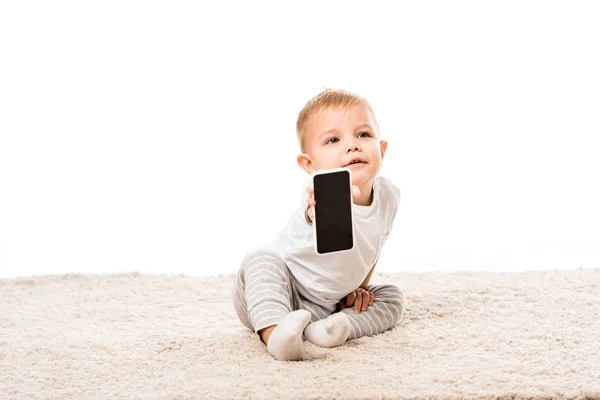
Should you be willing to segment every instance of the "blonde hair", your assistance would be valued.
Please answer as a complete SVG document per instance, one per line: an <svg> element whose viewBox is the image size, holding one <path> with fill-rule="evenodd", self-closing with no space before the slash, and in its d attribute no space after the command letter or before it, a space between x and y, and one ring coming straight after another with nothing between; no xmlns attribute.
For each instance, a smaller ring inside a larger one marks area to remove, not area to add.
<svg viewBox="0 0 600 400"><path fill-rule="evenodd" d="M298 115L296 126L296 131L301 151L304 151L304 138L306 131L306 126L311 117L316 116L320 116L323 111L332 106L339 107L345 110L354 105L359 104L365 105L370 112L376 125L374 128L379 134L379 128L372 108L368 101L362 97L354 93L348 91L337 89L326 89L308 101Z"/></svg>

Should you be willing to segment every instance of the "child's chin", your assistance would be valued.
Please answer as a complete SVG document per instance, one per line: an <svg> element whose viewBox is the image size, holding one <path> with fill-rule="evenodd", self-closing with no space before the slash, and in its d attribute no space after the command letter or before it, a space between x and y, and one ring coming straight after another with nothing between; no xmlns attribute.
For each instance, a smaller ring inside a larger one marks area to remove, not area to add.
<svg viewBox="0 0 600 400"><path fill-rule="evenodd" d="M372 180L375 177L372 177L368 174L360 173L356 173L358 174L352 174L352 184L356 186L359 186Z"/></svg>

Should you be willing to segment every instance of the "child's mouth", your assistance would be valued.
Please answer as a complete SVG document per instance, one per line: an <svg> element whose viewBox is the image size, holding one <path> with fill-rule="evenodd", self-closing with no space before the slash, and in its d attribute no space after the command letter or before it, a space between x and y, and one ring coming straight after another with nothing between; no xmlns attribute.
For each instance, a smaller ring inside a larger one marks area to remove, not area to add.
<svg viewBox="0 0 600 400"><path fill-rule="evenodd" d="M352 167L361 166L367 163L363 162L359 161L360 162L354 162L346 165L346 167Z"/></svg>

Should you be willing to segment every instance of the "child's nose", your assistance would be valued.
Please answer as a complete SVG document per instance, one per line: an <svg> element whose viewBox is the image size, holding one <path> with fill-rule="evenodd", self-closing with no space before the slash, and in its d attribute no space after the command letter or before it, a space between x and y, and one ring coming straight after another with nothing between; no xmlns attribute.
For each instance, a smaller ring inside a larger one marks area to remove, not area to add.
<svg viewBox="0 0 600 400"><path fill-rule="evenodd" d="M353 142L350 142L348 145L347 152L356 151L358 151L360 149L357 143Z"/></svg>

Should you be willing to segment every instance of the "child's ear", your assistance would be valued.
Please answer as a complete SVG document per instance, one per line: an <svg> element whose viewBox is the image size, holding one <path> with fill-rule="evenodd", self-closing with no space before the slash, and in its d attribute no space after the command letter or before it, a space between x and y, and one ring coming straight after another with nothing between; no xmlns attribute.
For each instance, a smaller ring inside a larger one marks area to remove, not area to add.
<svg viewBox="0 0 600 400"><path fill-rule="evenodd" d="M382 160L383 162L384 157L387 147L388 143L386 142L388 141L382 140L380 142L381 154Z"/></svg>
<svg viewBox="0 0 600 400"><path fill-rule="evenodd" d="M310 174L315 171L314 166L314 165L310 156L306 153L302 153L297 156L297 162L300 167L306 172Z"/></svg>

